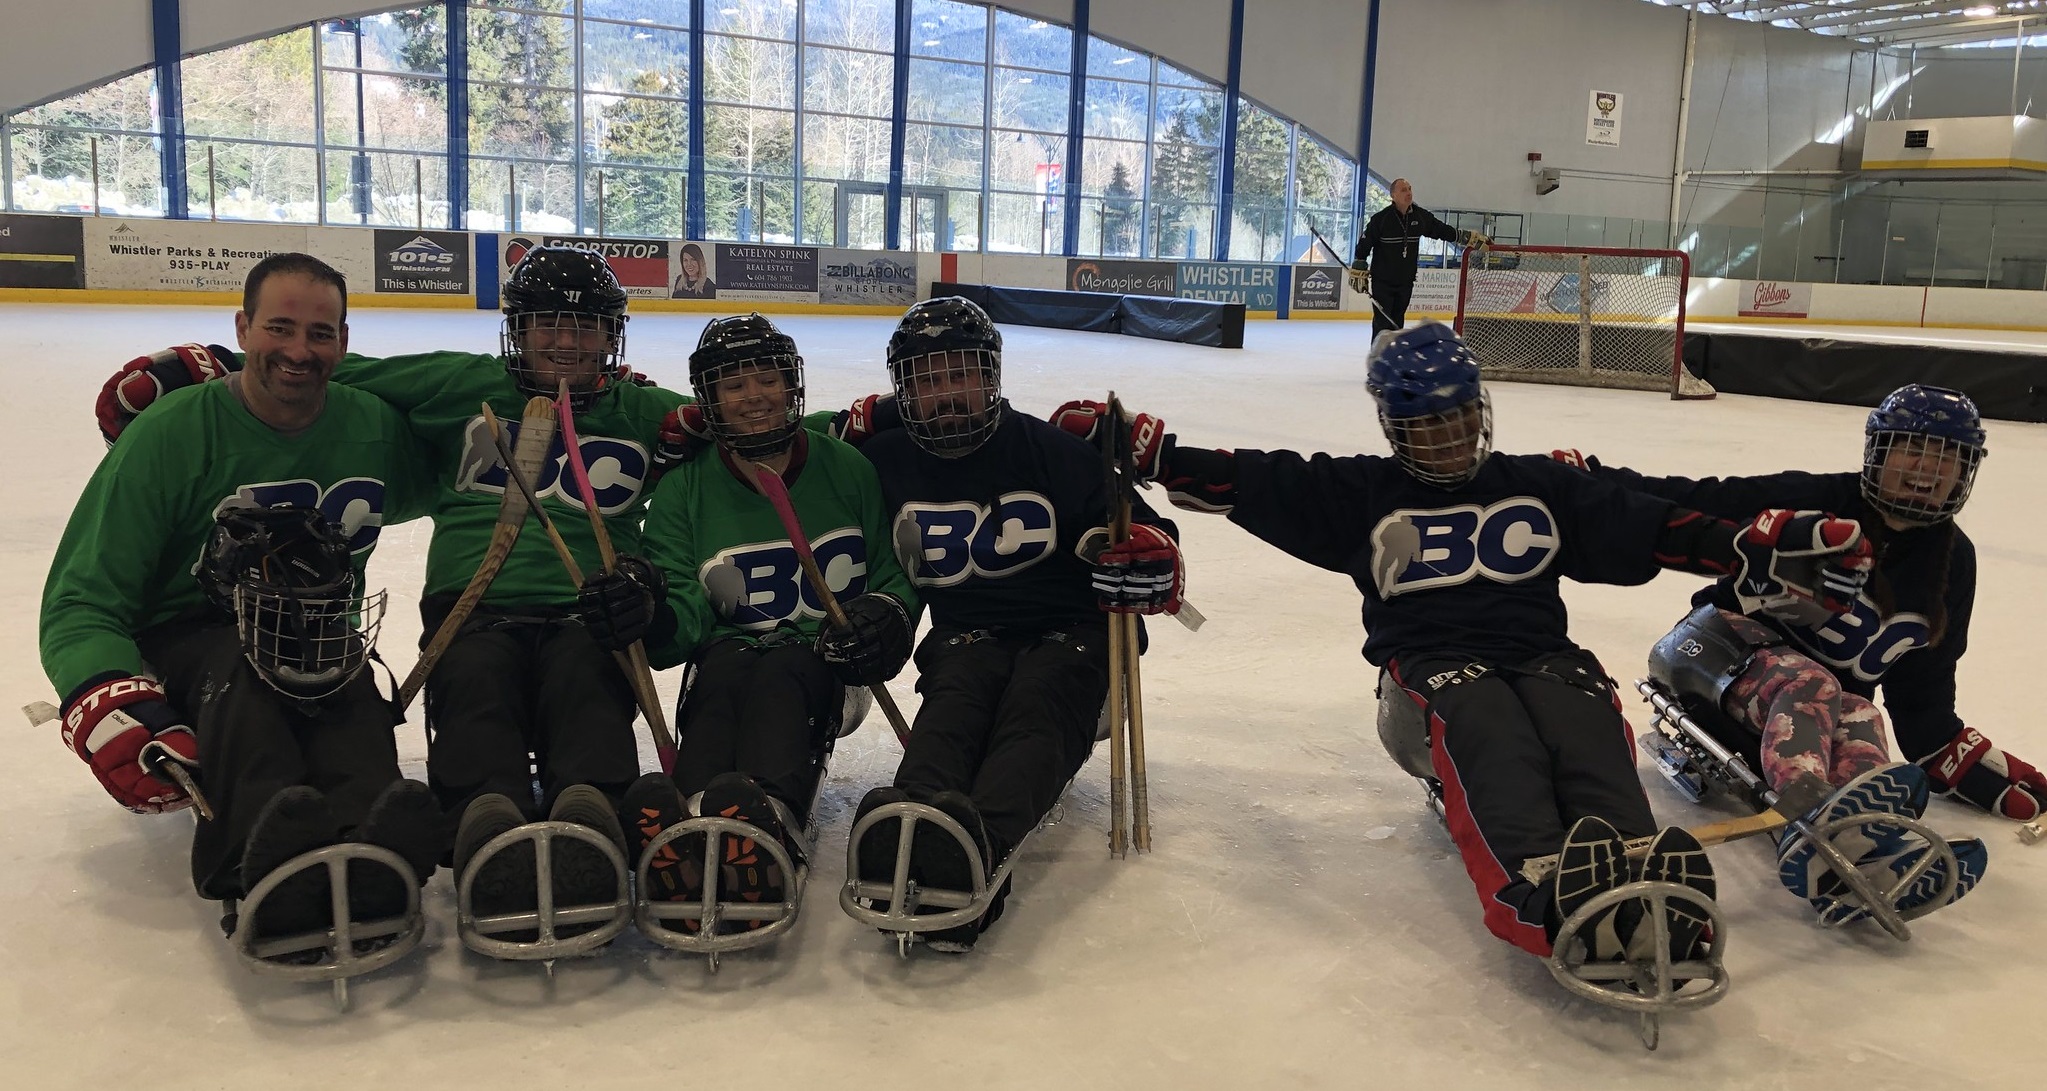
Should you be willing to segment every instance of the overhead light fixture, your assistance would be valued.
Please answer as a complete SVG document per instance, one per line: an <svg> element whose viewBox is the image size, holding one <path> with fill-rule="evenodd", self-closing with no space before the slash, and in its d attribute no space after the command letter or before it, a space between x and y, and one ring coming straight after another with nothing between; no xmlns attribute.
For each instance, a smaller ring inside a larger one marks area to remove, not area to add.
<svg viewBox="0 0 2047 1091"><path fill-rule="evenodd" d="M1987 5L1964 8L1963 15L1979 18L1995 15L1997 8Z"/></svg>

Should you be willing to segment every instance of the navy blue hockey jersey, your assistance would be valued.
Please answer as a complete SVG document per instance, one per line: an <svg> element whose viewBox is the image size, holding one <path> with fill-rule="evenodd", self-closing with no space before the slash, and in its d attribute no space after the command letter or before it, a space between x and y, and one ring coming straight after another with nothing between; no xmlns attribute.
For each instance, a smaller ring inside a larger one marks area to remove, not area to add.
<svg viewBox="0 0 2047 1091"><path fill-rule="evenodd" d="M1572 648L1559 580L1629 585L1647 582L1661 570L1654 550L1674 505L1603 481L1540 456L1491 455L1473 480L1452 491L1424 484L1386 455L1333 456L1239 450L1234 453L1234 522L1302 561L1349 576L1363 594L1364 658L1378 666L1398 656L1439 653L1509 664Z"/></svg>
<svg viewBox="0 0 2047 1091"><path fill-rule="evenodd" d="M1877 580L1886 585L1893 603L1889 614L1882 614L1867 590L1851 611L1815 628L1789 624L1773 616L1761 619L1786 635L1799 650L1831 668L1845 689L1872 698L1879 684L1902 753L1913 761L1946 744L1964 725L1955 710L1957 662L1966 649L1976 581L1976 556L1972 541L1953 523L1899 531L1890 529L1862 497L1859 473L1816 474L1796 471L1748 477L1713 478L1649 477L1624 468L1601 466L1596 476L1715 515L1745 521L1764 508L1818 509L1860 521L1877 553ZM1723 580L1700 591L1694 602L1739 611L1730 581ZM1944 605L1945 627L1939 644L1930 644L1931 627Z"/></svg>
<svg viewBox="0 0 2047 1091"><path fill-rule="evenodd" d="M1087 531L1106 524L1107 492L1100 449L1047 422L1015 411L1004 401L998 426L985 444L960 458L940 458L919 449L905 430L891 429L877 434L860 446L878 470L899 556L938 626L1041 633L1102 617L1091 583L1092 565L1077 552ZM1138 497L1133 505L1133 520L1176 532Z"/></svg>

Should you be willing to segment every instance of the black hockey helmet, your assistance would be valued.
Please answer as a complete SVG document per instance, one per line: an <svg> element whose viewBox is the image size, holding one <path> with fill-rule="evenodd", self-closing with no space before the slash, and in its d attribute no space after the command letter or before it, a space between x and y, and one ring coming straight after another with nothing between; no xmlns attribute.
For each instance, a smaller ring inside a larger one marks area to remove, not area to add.
<svg viewBox="0 0 2047 1091"><path fill-rule="evenodd" d="M704 328L689 361L690 382L715 440L738 456L751 459L769 458L788 450L801 426L804 404L803 362L792 339L759 313L713 319ZM777 393L758 389L731 391L738 402L729 413L720 400L720 383L741 379L743 371L765 369L779 373L781 406L771 404Z"/></svg>
<svg viewBox="0 0 2047 1091"><path fill-rule="evenodd" d="M550 244L529 249L502 289L501 353L522 394L555 397L562 378L569 378L572 408L585 409L614 383L624 381L630 374L623 361L627 295L602 255L566 245ZM530 332L540 331L542 337L564 327L585 332L569 343L533 348L526 343Z"/></svg>
<svg viewBox="0 0 2047 1091"><path fill-rule="evenodd" d="M218 510L197 571L208 600L235 618L245 656L260 678L291 698L317 700L337 692L365 667L384 611L382 592L364 601L345 533L316 509L296 505L229 505Z"/></svg>
<svg viewBox="0 0 2047 1091"><path fill-rule="evenodd" d="M905 312L887 347L887 361L902 423L918 446L942 457L958 457L977 449L992 435L1000 419L1002 338L995 325L978 305L962 297L940 297L915 304Z"/></svg>

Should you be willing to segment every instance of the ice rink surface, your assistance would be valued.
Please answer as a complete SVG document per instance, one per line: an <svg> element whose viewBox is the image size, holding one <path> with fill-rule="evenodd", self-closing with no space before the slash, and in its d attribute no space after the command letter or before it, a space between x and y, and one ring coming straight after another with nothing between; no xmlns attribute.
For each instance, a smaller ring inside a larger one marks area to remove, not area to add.
<svg viewBox="0 0 2047 1091"><path fill-rule="evenodd" d="M1942 801L1927 816L1948 834L1985 836L1993 854L1987 880L1963 902L1919 922L1902 946L1868 926L1824 932L1778 884L1769 852L1755 841L1716 849L1733 989L1717 1007L1666 1019L1659 1051L1643 1051L1631 1019L1567 996L1536 960L1489 936L1449 837L1377 742L1355 590L1343 579L1289 559L1218 517L1178 513L1190 565L1189 596L1210 618L1198 635L1160 623L1144 670L1155 853L1108 859L1105 747L1069 791L1061 817L1025 846L1007 914L970 956L896 955L892 942L851 922L835 904L852 804L892 773L900 748L877 719L841 743L819 804L820 846L801 921L779 946L728 956L719 975L628 933L602 956L541 969L470 956L454 937L448 872L430 882L427 941L403 964L355 982L353 1011L337 1015L327 989L256 977L237 964L187 875L188 816L134 817L108 801L49 725L29 729L12 706L55 698L37 663L35 621L42 581L73 501L102 452L90 409L102 379L130 356L181 340L233 342L229 309L0 306L0 327L16 356L0 407L0 448L14 466L0 536L0 694L11 722L0 865L0 1053L14 1088L678 1086L765 1089L952 1085L987 1088L1858 1088L1996 1087L2037 1080L2047 846L2020 846L2011 825ZM1115 388L1130 406L1162 415L1186 444L1384 452L1361 379L1367 328L1352 322L1256 322L1243 352L1008 326L1006 392L1027 412ZM1651 472L1700 474L1856 468L1865 409L1740 397L1679 404L1653 394L1495 384L1496 448L1517 453L1571 446ZM1993 421L1989 457L1962 521L1981 551L1981 587L1960 685L1963 717L2022 758L2047 762L2047 731L2033 702L2047 541L2047 429ZM1566 586L1576 634L1626 687L1699 581L1668 573L1643 588ZM884 388L885 318L776 317L805 350L812 409ZM498 345L494 313L358 311L352 348L372 354ZM401 671L412 662L428 523L387 530L370 572L394 597L381 646ZM628 358L643 372L680 389L703 315L642 315L629 325ZM1723 816L1686 804L1643 762L1641 774L1661 818L1692 825ZM418 710L399 738L408 774L425 776ZM906 710L916 701L907 676L892 687Z"/></svg>

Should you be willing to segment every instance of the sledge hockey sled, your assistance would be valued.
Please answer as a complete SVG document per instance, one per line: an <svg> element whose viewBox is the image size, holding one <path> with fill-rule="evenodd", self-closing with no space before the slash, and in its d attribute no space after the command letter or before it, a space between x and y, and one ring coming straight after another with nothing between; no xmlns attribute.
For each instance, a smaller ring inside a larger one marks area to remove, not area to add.
<svg viewBox="0 0 2047 1091"><path fill-rule="evenodd" d="M647 938L668 949L705 956L710 970L717 972L721 953L763 945L795 927L815 842L815 828L801 827L780 801L769 797L784 830L801 843L797 854L754 824L720 816L695 816L666 829L649 843L637 862L635 872L634 923ZM768 854L785 879L783 900L771 902L720 901L722 874L720 850L725 835L749 839ZM702 836L702 896L690 902L648 899L651 868L661 852L678 840L694 835ZM822 755L812 797L812 814L826 774L835 742L859 728L874 704L867 687L845 687L838 723ZM719 927L727 922L745 924L743 928L729 930ZM682 922L694 922L693 932Z"/></svg>
<svg viewBox="0 0 2047 1091"><path fill-rule="evenodd" d="M1577 996L1639 1017L1639 1032L1645 1047L1653 1051L1660 1041L1660 1020L1665 1014L1708 1006L1724 997L1730 980L1722 960L1726 926L1715 900L1685 885L1666 882L1636 881L1625 883L1591 898L1559 926L1546 965L1559 984ZM1588 960L1589 942L1580 938L1579 932L1606 910L1637 898L1647 903L1643 916L1643 925L1650 928L1654 957L1611 961ZM1679 961L1671 959L1667 908L1672 901L1685 904L1690 915L1704 917L1709 927L1700 940L1703 950L1695 958Z"/></svg>
<svg viewBox="0 0 2047 1091"><path fill-rule="evenodd" d="M457 932L464 945L477 953L504 960L544 962L551 973L553 960L593 953L615 938L632 919L632 900L628 888L629 867L620 848L597 830L577 822L541 821L516 826L483 844L457 878ZM528 842L533 850L536 900L534 909L483 916L475 911L473 899L475 881L484 864L501 853ZM612 865L616 881L613 899L567 906L555 904L552 877L552 859L558 839L575 840L599 849ZM560 933L565 926L595 925L588 930L565 936ZM512 933L534 933L531 939L506 938Z"/></svg>
<svg viewBox="0 0 2047 1091"><path fill-rule="evenodd" d="M1720 701L1753 652L1709 604L1694 611L1651 649L1648 678L1636 681L1636 688L1653 710L1649 729L1637 742L1672 786L1693 803L1715 795L1727 795L1761 810L1777 800L1746 756L1760 748L1760 735L1722 713ZM1947 839L1912 817L1887 811L1864 811L1819 824L1805 818L1793 819L1789 828L1812 843L1816 861L1833 873L1856 903L1889 934L1901 941L1910 940L1908 922L1951 902L1963 874ZM1880 890L1837 843L1848 836L1881 837L1902 847L1926 847L1912 867ZM1899 904L1931 870L1942 882L1916 906L1901 910Z"/></svg>
<svg viewBox="0 0 2047 1091"><path fill-rule="evenodd" d="M337 1010L348 1010L350 980L398 962L418 946L425 930L417 875L404 859L389 849L365 843L336 843L295 856L265 875L242 899L224 902L226 919L233 922L228 939L238 958L254 973L302 982L331 982ZM328 870L333 925L301 933L257 937L253 925L265 900L287 879L316 867ZM395 871L407 896L404 910L395 916L360 919L351 916L348 865L363 860Z"/></svg>

